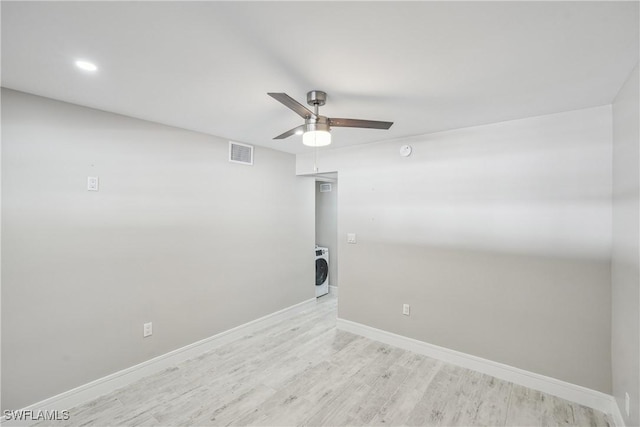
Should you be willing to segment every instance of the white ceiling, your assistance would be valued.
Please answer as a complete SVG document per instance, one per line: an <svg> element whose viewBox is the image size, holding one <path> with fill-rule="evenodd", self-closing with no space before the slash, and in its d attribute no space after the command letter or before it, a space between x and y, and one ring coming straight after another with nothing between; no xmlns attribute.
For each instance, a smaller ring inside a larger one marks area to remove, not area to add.
<svg viewBox="0 0 640 427"><path fill-rule="evenodd" d="M606 104L610 103L638 60L638 2L160 2L2 2L2 83L5 87L293 153L305 152L300 135L276 142L273 137L302 123L301 118L265 94L284 91L304 104L307 90L326 90L329 99L320 112L326 116L395 121L390 131L333 128L333 148ZM81 58L95 62L100 69L91 76L74 68L74 61Z"/></svg>

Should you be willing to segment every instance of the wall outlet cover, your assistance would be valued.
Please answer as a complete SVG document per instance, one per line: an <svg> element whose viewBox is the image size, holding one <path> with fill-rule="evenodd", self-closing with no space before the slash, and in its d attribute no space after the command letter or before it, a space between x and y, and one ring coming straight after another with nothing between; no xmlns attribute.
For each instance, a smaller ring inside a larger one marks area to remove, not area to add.
<svg viewBox="0 0 640 427"><path fill-rule="evenodd" d="M145 323L143 326L143 337L148 337L152 335L152 322L148 322L150 323Z"/></svg>
<svg viewBox="0 0 640 427"><path fill-rule="evenodd" d="M89 176L87 180L87 190L90 191L99 191L99 178L97 177Z"/></svg>
<svg viewBox="0 0 640 427"><path fill-rule="evenodd" d="M403 304L403 315L409 316L410 314L410 305L408 304Z"/></svg>

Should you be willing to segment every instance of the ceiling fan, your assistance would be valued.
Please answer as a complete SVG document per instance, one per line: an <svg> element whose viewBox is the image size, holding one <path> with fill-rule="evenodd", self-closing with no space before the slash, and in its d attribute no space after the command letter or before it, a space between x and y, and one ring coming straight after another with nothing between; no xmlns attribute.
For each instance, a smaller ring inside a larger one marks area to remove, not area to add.
<svg viewBox="0 0 640 427"><path fill-rule="evenodd" d="M349 127L358 128L389 129L393 124L393 122L340 118L331 118L319 115L319 106L326 104L326 92L315 90L307 93L307 104L315 108L313 112L285 93L267 93L272 97L302 117L306 122L272 139L284 139L295 134L303 134L303 144L315 147L329 145L331 141L330 127Z"/></svg>

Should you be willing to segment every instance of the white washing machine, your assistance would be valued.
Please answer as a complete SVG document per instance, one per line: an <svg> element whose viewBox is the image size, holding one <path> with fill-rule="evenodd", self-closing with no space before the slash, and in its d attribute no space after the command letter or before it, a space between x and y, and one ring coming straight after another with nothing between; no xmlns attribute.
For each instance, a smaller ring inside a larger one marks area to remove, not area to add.
<svg viewBox="0 0 640 427"><path fill-rule="evenodd" d="M316 293L316 297L319 297L329 293L329 249L325 247L320 247L316 246L315 251L316 277L316 288L315 286Z"/></svg>

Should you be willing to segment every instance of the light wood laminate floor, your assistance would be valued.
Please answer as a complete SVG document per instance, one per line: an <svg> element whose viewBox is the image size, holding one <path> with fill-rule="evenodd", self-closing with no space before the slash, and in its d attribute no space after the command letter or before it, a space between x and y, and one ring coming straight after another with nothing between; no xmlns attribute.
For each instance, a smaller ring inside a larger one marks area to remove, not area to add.
<svg viewBox="0 0 640 427"><path fill-rule="evenodd" d="M382 425L511 426L551 426L566 425L599 426L613 425L609 417L598 411L476 372L380 343L336 329L336 299L330 295L319 299L315 307L292 319L286 320L240 339L71 410L70 420L50 425L94 425L103 426L126 425L171 426L202 425L259 425L282 426L295 425L330 426Z"/></svg>

